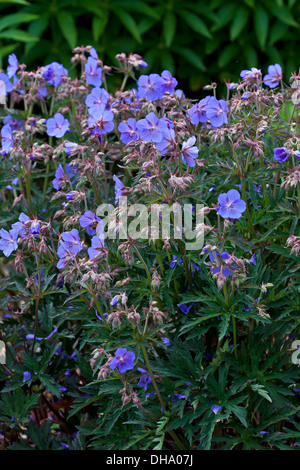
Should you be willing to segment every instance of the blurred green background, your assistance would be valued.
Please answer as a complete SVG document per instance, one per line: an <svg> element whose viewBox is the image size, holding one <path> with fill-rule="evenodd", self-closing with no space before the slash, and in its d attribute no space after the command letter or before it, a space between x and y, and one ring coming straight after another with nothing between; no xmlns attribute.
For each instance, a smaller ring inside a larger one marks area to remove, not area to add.
<svg viewBox="0 0 300 470"><path fill-rule="evenodd" d="M70 68L71 49L79 45L93 45L106 65L116 65L115 54L122 52L133 52L141 54L150 66L144 73L157 72L168 69L175 75L179 82L179 87L192 94L212 81L223 81L227 79L238 82L240 70L254 66L261 68L263 73L267 73L267 66L276 62L281 64L284 70L284 77L287 82L291 73L298 70L300 64L298 47L300 20L300 2L296 0L193 0L30 0L14 0L4 1L0 0L0 66L6 69L8 53L14 52L21 62L27 63L27 70L55 61L63 63L65 67Z"/></svg>

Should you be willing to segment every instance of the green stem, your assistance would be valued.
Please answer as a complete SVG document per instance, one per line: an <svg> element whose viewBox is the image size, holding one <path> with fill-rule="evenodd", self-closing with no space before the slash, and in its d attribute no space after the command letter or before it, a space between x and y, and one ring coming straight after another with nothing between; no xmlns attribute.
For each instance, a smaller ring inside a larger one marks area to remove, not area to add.
<svg viewBox="0 0 300 470"><path fill-rule="evenodd" d="M132 245L133 247L138 256L144 267L147 275L147 279L150 286L152 281L151 279L151 276L148 268L144 260L139 251L133 243Z"/></svg>
<svg viewBox="0 0 300 470"><path fill-rule="evenodd" d="M143 345L141 345L142 351L144 356L148 371L155 389L163 411L165 413L166 410L164 401L161 395L158 387L151 367L146 349ZM174 440L180 449L185 450L186 450L184 446L174 431L170 430L166 432L168 432Z"/></svg>

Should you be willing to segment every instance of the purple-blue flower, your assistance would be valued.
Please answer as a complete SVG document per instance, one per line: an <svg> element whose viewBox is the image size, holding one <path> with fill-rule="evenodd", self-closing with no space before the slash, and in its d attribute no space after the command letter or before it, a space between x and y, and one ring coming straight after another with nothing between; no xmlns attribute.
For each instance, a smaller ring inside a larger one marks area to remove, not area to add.
<svg viewBox="0 0 300 470"><path fill-rule="evenodd" d="M270 65L268 68L268 74L265 75L263 80L266 86L267 85L270 89L274 88L279 85L279 84L283 77L282 69L280 65L277 63L274 65Z"/></svg>
<svg viewBox="0 0 300 470"><path fill-rule="evenodd" d="M94 117L90 116L88 119L88 123L89 127L91 127L93 131L93 133L99 135L100 137L105 134L112 131L114 128L114 122L113 124L114 114L110 111L104 110L101 114L97 114L97 118L95 119Z"/></svg>
<svg viewBox="0 0 300 470"><path fill-rule="evenodd" d="M79 147L80 146L76 143L68 141L65 141L65 153L69 155L75 155L75 154Z"/></svg>
<svg viewBox="0 0 300 470"><path fill-rule="evenodd" d="M32 377L30 372L29 371L25 371L24 373L23 371L23 382L26 382L31 380L31 376Z"/></svg>
<svg viewBox="0 0 300 470"><path fill-rule="evenodd" d="M213 127L219 127L228 122L227 117L227 113L229 110L227 104L225 100L217 100L216 98L212 97L209 102L209 104L206 113L207 117L210 121Z"/></svg>
<svg viewBox="0 0 300 470"><path fill-rule="evenodd" d="M146 98L150 101L154 101L161 98L163 94L163 87L164 83L162 78L157 74L152 74L148 75L141 75L137 81L138 91L139 98Z"/></svg>
<svg viewBox="0 0 300 470"><path fill-rule="evenodd" d="M280 163L282 163L288 159L290 155L288 149L284 147L279 147L281 148L275 148L274 151L274 159L278 161Z"/></svg>
<svg viewBox="0 0 300 470"><path fill-rule="evenodd" d="M160 151L161 155L166 155L170 149L171 150L176 144L175 137L175 131L171 128L167 127L163 132L163 137L161 141L156 143L156 149Z"/></svg>
<svg viewBox="0 0 300 470"><path fill-rule="evenodd" d="M138 371L142 374L143 374L138 383L138 386L144 388L145 392L147 390L148 384L152 382L150 375L147 371L139 367L138 366Z"/></svg>
<svg viewBox="0 0 300 470"><path fill-rule="evenodd" d="M119 301L119 297L120 297L118 293L117 295L115 295L112 299L110 303L110 306L115 306Z"/></svg>
<svg viewBox="0 0 300 470"><path fill-rule="evenodd" d="M150 112L145 118L138 121L137 124L137 128L140 134L140 138L144 141L161 142L163 138L164 132L167 128L167 124L164 119L160 119L156 116L154 112Z"/></svg>
<svg viewBox="0 0 300 470"><path fill-rule="evenodd" d="M192 108L188 110L188 114L190 118L191 122L191 123L195 125L199 123L199 122L204 123L208 121L208 118L206 113L210 102L212 98L215 98L212 96L207 96L199 102L192 106Z"/></svg>
<svg viewBox="0 0 300 470"><path fill-rule="evenodd" d="M89 85L92 85L96 87L100 87L102 83L102 70L99 66L98 68L98 60L90 56L87 60L87 63L85 64L86 80Z"/></svg>
<svg viewBox="0 0 300 470"><path fill-rule="evenodd" d="M62 77L68 75L68 70L63 67L63 65L56 62L54 62L50 64L43 67L42 72L43 76L49 84L51 84L56 88L60 85L62 81Z"/></svg>
<svg viewBox="0 0 300 470"><path fill-rule="evenodd" d="M7 124L3 126L1 130L2 144L2 150L4 154L4 155L9 153L10 150L13 145L13 139L12 130L9 124Z"/></svg>
<svg viewBox="0 0 300 470"><path fill-rule="evenodd" d="M183 303L184 304L177 304L177 305L181 311L185 314L187 314L194 304L194 302L192 302L190 306L187 306L187 305Z"/></svg>
<svg viewBox="0 0 300 470"><path fill-rule="evenodd" d="M132 141L136 141L137 140L139 136L137 127L137 123L136 119L132 118L129 118L126 122L122 122L119 124L118 129L121 134L120 139L124 144L127 144Z"/></svg>
<svg viewBox="0 0 300 470"><path fill-rule="evenodd" d="M9 78L13 77L17 71L19 66L18 60L15 54L13 53L8 56L8 61L9 65L7 68L7 74Z"/></svg>
<svg viewBox="0 0 300 470"><path fill-rule="evenodd" d="M211 411L212 410L214 414L216 414L220 411L222 407L216 404L215 404L211 407Z"/></svg>
<svg viewBox="0 0 300 470"><path fill-rule="evenodd" d="M72 183L72 179L76 178L76 168L72 167L68 164L66 164L66 172L64 172L63 166L60 164L56 171L55 176L55 177L52 181L53 187L57 190L61 189L61 188L68 180Z"/></svg>
<svg viewBox="0 0 300 470"><path fill-rule="evenodd" d="M99 234L99 235L93 237L91 243L92 241L92 245L89 249L88 247L88 254L91 261L93 259L100 254L102 254L104 246L104 235Z"/></svg>
<svg viewBox="0 0 300 470"><path fill-rule="evenodd" d="M86 98L85 101L86 106L89 108L89 113L94 119L98 119L102 114L105 109L109 97L109 93L103 88L95 87L91 92Z"/></svg>
<svg viewBox="0 0 300 470"><path fill-rule="evenodd" d="M194 136L189 138L186 142L183 142L182 146L181 157L182 161L191 167L193 167L196 165L195 160L198 156L198 148L194 145L196 141L196 136L195 138Z"/></svg>
<svg viewBox="0 0 300 470"><path fill-rule="evenodd" d="M59 257L64 257L66 253L63 253L63 250L71 253L75 255L75 256L83 249L81 243L78 231L77 229L73 229L69 232L63 232L62 235L62 240L64 241L60 241L60 245L58 249L58 255ZM60 256L60 254L63 254L63 256Z"/></svg>
<svg viewBox="0 0 300 470"><path fill-rule="evenodd" d="M10 81L8 77L5 73L1 72L0 75L0 83L3 82L3 83L0 88L1 90L1 95L4 96L5 96L13 90L13 85Z"/></svg>
<svg viewBox="0 0 300 470"><path fill-rule="evenodd" d="M11 253L18 248L17 237L18 239L18 231L12 228L9 232L3 229L0 229L0 237L1 235L0 242L0 251L1 249L6 257L10 256Z"/></svg>
<svg viewBox="0 0 300 470"><path fill-rule="evenodd" d="M96 233L96 229L97 225L100 220L100 218L96 216L93 212L89 211L86 211L83 216L80 217L79 222L81 226L81 227L86 228L88 234L91 235L95 235Z"/></svg>
<svg viewBox="0 0 300 470"><path fill-rule="evenodd" d="M177 258L179 258L175 255L172 255L172 260L170 264L171 269L172 269L176 266L177 262ZM179 260L179 263L182 263L183 261L183 260L181 257Z"/></svg>
<svg viewBox="0 0 300 470"><path fill-rule="evenodd" d="M48 119L46 123L48 136L53 136L59 138L63 137L66 132L68 131L69 127L69 121L66 119L64 117L61 113L56 113L53 118Z"/></svg>
<svg viewBox="0 0 300 470"><path fill-rule="evenodd" d="M163 81L162 84L162 89L163 93L170 92L168 93L172 93L176 87L178 83L177 81L168 70L164 70L161 74L161 77Z"/></svg>
<svg viewBox="0 0 300 470"><path fill-rule="evenodd" d="M222 217L225 218L239 219L242 215L242 214L246 209L246 202L241 199L238 190L233 189L225 193L220 194L218 198L219 207L217 209L218 214Z"/></svg>
<svg viewBox="0 0 300 470"><path fill-rule="evenodd" d="M129 351L128 352L126 348L118 348L115 353L115 358L111 361L109 365L111 369L115 369L117 367L120 373L122 373L126 371L126 370L130 370L134 368L134 365L135 355L133 352Z"/></svg>
<svg viewBox="0 0 300 470"><path fill-rule="evenodd" d="M162 337L162 342L164 343L166 347L169 347L171 344L170 339L166 337L164 337L163 339Z"/></svg>
<svg viewBox="0 0 300 470"><path fill-rule="evenodd" d="M122 190L124 187L124 186L120 179L115 175L113 175L113 179L115 183L115 204L118 204L119 200L119 199L122 195Z"/></svg>

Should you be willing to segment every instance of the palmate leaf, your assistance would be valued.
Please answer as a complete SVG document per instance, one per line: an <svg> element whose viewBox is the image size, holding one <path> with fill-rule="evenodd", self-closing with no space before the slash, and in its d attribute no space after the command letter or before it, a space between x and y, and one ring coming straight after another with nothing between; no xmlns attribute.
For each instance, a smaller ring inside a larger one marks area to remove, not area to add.
<svg viewBox="0 0 300 470"><path fill-rule="evenodd" d="M24 393L21 388L17 388L13 393L13 397L11 393L6 393L2 395L2 399L0 401L0 419L4 421L9 427L14 427L15 425L11 418L13 418L20 423L29 421L29 410L37 404L38 400L38 395L29 395Z"/></svg>

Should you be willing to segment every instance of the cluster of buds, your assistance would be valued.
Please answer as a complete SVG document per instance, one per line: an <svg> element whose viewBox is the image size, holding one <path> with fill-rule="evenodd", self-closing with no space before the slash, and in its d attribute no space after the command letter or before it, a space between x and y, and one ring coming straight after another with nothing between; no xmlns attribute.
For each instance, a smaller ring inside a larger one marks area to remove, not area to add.
<svg viewBox="0 0 300 470"><path fill-rule="evenodd" d="M299 185L300 183L300 167L298 167L287 176L281 185L281 188L283 188L286 190L287 190L292 187L296 187L298 183Z"/></svg>
<svg viewBox="0 0 300 470"><path fill-rule="evenodd" d="M159 275L156 268L155 268L152 276L151 285L153 287L154 291L158 291L161 281L161 277Z"/></svg>
<svg viewBox="0 0 300 470"><path fill-rule="evenodd" d="M119 393L123 394L122 395L122 405L121 409L132 400L132 401L138 408L140 401L140 400L136 392L132 392L128 395L126 387L126 384L123 389L121 389Z"/></svg>
<svg viewBox="0 0 300 470"><path fill-rule="evenodd" d="M176 190L177 189L182 190L182 191L188 188L193 183L194 179L192 175L188 174L184 175L179 177L175 175L171 175L168 181L171 187Z"/></svg>
<svg viewBox="0 0 300 470"><path fill-rule="evenodd" d="M291 247L291 251L292 255L294 252L297 256L299 254L300 250L300 237L292 235L287 239L286 244L289 247Z"/></svg>
<svg viewBox="0 0 300 470"><path fill-rule="evenodd" d="M126 264L127 264L131 265L133 262L133 255L132 251L131 242L129 241L125 241L119 245L118 249L122 254Z"/></svg>
<svg viewBox="0 0 300 470"><path fill-rule="evenodd" d="M149 309L147 308L142 309L146 312L146 314L151 316L155 323L162 324L164 323L164 319L168 318L167 317L167 314L159 310L157 306L157 302L156 301L152 301L149 305Z"/></svg>

